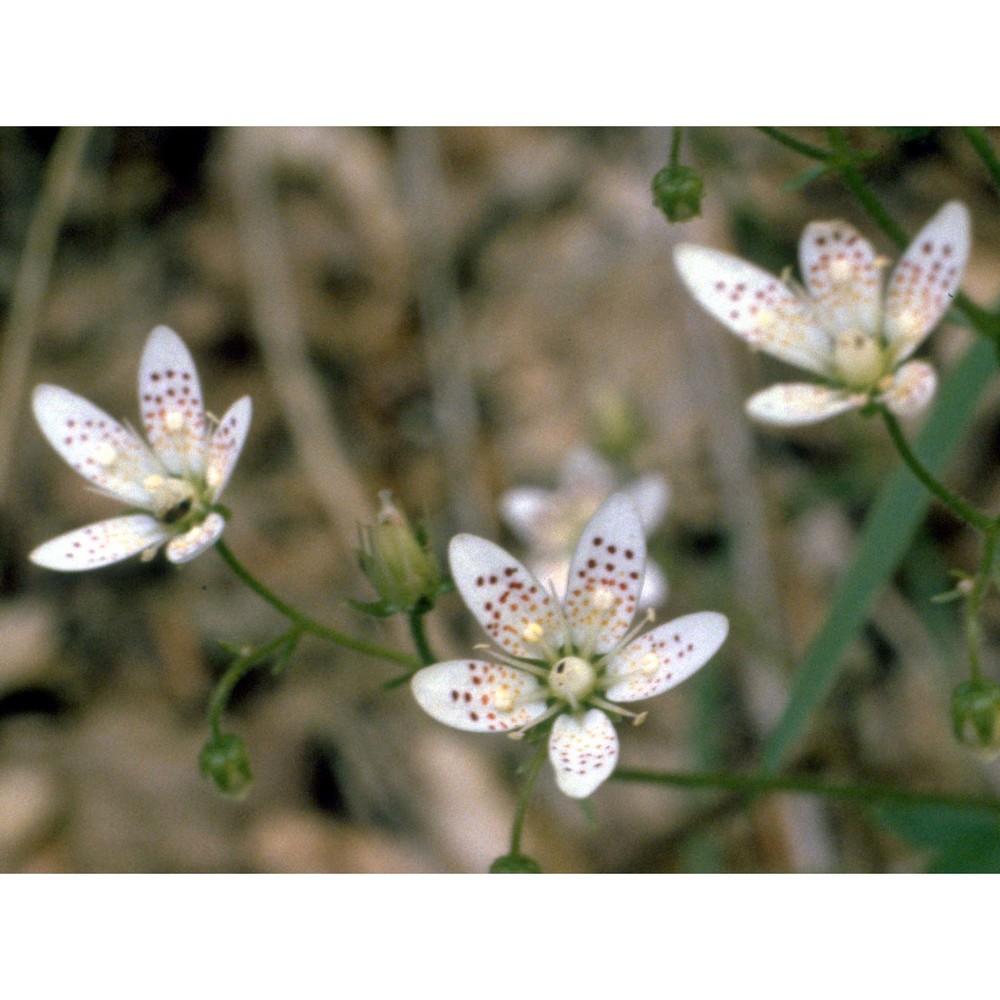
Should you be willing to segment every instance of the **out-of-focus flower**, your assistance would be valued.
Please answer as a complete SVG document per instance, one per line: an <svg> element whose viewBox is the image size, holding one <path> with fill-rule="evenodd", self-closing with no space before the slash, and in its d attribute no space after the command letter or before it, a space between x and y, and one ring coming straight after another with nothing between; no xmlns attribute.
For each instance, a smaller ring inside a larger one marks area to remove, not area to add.
<svg viewBox="0 0 1000 1000"><path fill-rule="evenodd" d="M420 670L410 681L417 703L440 722L466 731L519 733L552 719L547 748L559 788L571 798L587 798L612 772L619 756L618 737L609 715L643 720L616 704L648 698L668 690L695 672L718 650L728 633L728 619L716 612L691 613L638 636L642 626L630 630L641 590L645 557L645 534L637 510L625 494L613 495L588 522L573 557L568 591L561 601L520 563L495 543L469 534L453 537L449 551L450 570L464 601L498 647L488 660L466 659L442 662Z"/></svg>
<svg viewBox="0 0 1000 1000"><path fill-rule="evenodd" d="M528 548L527 563L538 579L554 585L558 595L564 593L574 547L586 523L605 500L617 490L629 498L637 510L646 536L655 530L665 514L669 499L669 487L662 476L648 475L622 487L611 465L588 448L579 448L570 452L560 467L557 488L517 487L507 491L500 499L501 515L508 526ZM639 607L654 607L664 603L667 593L667 580L662 570L654 562L648 562Z"/></svg>
<svg viewBox="0 0 1000 1000"><path fill-rule="evenodd" d="M245 440L251 418L250 397L240 398L218 422L205 413L198 375L190 353L178 335L163 325L153 330L146 342L139 370L139 406L149 445L131 427L122 424L88 401L64 388L42 384L33 391L33 410L40 429L62 458L100 491L140 511L85 526L42 544L29 555L36 564L55 570L80 571L101 567L140 553L148 559L166 542L166 556L172 563L188 562L215 543L224 530L225 518L217 502L230 477Z"/></svg>
<svg viewBox="0 0 1000 1000"><path fill-rule="evenodd" d="M945 204L916 236L892 273L883 302L882 273L885 263L854 227L843 221L814 222L807 226L800 241L799 258L805 289L776 277L739 258L710 248L683 243L675 249L675 261L681 277L700 304L754 349L762 350L818 376L821 382L779 384L754 395L745 406L751 418L779 426L808 424L875 402L900 415L916 414L926 407L936 390L936 372L927 362L907 361L947 310L964 273L970 245L969 211L959 201Z"/></svg>

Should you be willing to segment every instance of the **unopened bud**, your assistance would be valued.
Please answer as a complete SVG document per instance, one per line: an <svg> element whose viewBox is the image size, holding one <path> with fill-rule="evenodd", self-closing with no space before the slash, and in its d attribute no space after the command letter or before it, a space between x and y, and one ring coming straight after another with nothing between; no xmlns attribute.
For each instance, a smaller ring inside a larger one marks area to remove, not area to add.
<svg viewBox="0 0 1000 1000"><path fill-rule="evenodd" d="M609 386L602 386L595 390L587 413L589 437L594 447L603 455L613 460L629 459L645 437L644 422L639 408L634 399Z"/></svg>
<svg viewBox="0 0 1000 1000"><path fill-rule="evenodd" d="M974 748L990 759L1000 753L1000 687L988 681L972 680L959 685L952 694L951 709L952 726L955 737L961 744Z"/></svg>
<svg viewBox="0 0 1000 1000"><path fill-rule="evenodd" d="M242 798L247 794L252 783L252 774L249 759L242 739L233 733L220 733L209 740L203 748L199 757L199 765L202 776L211 781L221 794L235 798Z"/></svg>
<svg viewBox="0 0 1000 1000"><path fill-rule="evenodd" d="M488 872L492 874L536 874L542 871L540 865L533 859L527 856L519 854L508 854L493 861Z"/></svg>
<svg viewBox="0 0 1000 1000"><path fill-rule="evenodd" d="M439 591L441 579L436 558L411 528L405 516L392 502L389 490L380 493L381 507L375 525L362 529L362 548L357 552L361 568L390 611L411 612L422 599L432 602Z"/></svg>
<svg viewBox="0 0 1000 1000"><path fill-rule="evenodd" d="M684 222L700 214L703 185L701 176L692 168L678 164L673 164L664 167L655 174L652 184L654 202L666 216L670 222Z"/></svg>

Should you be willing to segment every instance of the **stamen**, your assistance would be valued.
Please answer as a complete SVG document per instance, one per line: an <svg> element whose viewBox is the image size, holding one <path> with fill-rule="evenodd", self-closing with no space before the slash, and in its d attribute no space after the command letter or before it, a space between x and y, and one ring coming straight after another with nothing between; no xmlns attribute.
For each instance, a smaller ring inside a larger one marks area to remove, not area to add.
<svg viewBox="0 0 1000 1000"><path fill-rule="evenodd" d="M512 656L487 644L477 644L472 649L486 652L493 661L547 681L549 674L548 670Z"/></svg>
<svg viewBox="0 0 1000 1000"><path fill-rule="evenodd" d="M183 412L175 410L166 411L164 418L164 423L169 433L176 433L182 429L185 422Z"/></svg>
<svg viewBox="0 0 1000 1000"><path fill-rule="evenodd" d="M532 644L536 644L540 641L544 634L544 628L536 621L532 621L527 624L522 632L522 637L524 641Z"/></svg>
<svg viewBox="0 0 1000 1000"><path fill-rule="evenodd" d="M838 258L831 263L828 269L828 273L831 280L836 283L841 283L849 280L852 276L853 272L853 268L850 262L844 258Z"/></svg>
<svg viewBox="0 0 1000 1000"><path fill-rule="evenodd" d="M591 695L587 700L588 704L612 713L624 718L630 718L634 720L633 725L640 725L644 721L648 714L648 712L637 713L624 709L617 704L609 701L599 696Z"/></svg>
<svg viewBox="0 0 1000 1000"><path fill-rule="evenodd" d="M108 442L103 441L98 444L94 450L94 458L100 465L106 468L110 467L117 460L117 452Z"/></svg>

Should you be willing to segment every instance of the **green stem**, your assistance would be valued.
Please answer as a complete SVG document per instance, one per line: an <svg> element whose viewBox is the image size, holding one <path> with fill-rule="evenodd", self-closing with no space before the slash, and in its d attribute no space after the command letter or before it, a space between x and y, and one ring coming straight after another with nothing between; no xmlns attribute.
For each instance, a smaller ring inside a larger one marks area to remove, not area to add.
<svg viewBox="0 0 1000 1000"><path fill-rule="evenodd" d="M963 127L962 131L979 156L990 175L993 184L1000 190L1000 161L984 130L978 127Z"/></svg>
<svg viewBox="0 0 1000 1000"><path fill-rule="evenodd" d="M351 636L318 623L278 597L248 571L239 561L221 538L215 545L215 549L240 580L302 631L310 633L341 647L409 667L420 667L420 663L412 656L367 640Z"/></svg>
<svg viewBox="0 0 1000 1000"><path fill-rule="evenodd" d="M414 608L408 616L410 631L414 646L424 666L430 665L439 661L431 649L428 642L424 626L424 611Z"/></svg>
<svg viewBox="0 0 1000 1000"><path fill-rule="evenodd" d="M520 853L521 838L523 826L532 789L547 754L547 741L541 740L538 745L535 756L526 764L524 781L518 794L511 834L511 844L510 853L516 855Z"/></svg>
<svg viewBox="0 0 1000 1000"><path fill-rule="evenodd" d="M672 129L671 147L669 157L669 166L676 167L679 163L682 137L683 131L682 127L677 126Z"/></svg>
<svg viewBox="0 0 1000 1000"><path fill-rule="evenodd" d="M250 650L233 660L216 685L212 693L209 706L209 720L213 735L217 739L222 737L221 719L233 690L245 675L262 661L274 654L282 654L289 655L294 649L302 633L302 629L294 625L278 637L263 645Z"/></svg>
<svg viewBox="0 0 1000 1000"><path fill-rule="evenodd" d="M779 793L795 793L872 803L887 803L903 805L939 805L986 810L1000 815L1000 798L941 792L928 792L878 785L829 784L821 780L804 777L784 777L767 774L735 774L724 772L678 773L666 772L652 772L630 769L617 769L612 776L615 780L656 784L697 789L713 789L748 794Z"/></svg>
<svg viewBox="0 0 1000 1000"><path fill-rule="evenodd" d="M994 522L990 530L986 532L983 557L980 568L966 602L966 638L971 680L981 682L982 676L980 657L980 610L983 598L993 579L994 567L996 561L1000 539L1000 522Z"/></svg>
<svg viewBox="0 0 1000 1000"><path fill-rule="evenodd" d="M884 405L880 410L894 444L901 457L920 482L955 514L959 519L985 533L992 531L994 522L988 515L972 506L949 490L927 469L910 447L895 416Z"/></svg>
<svg viewBox="0 0 1000 1000"><path fill-rule="evenodd" d="M821 161L829 160L829 152L803 142L789 135L782 130L772 127L766 127L760 126L758 130L777 142L805 156Z"/></svg>

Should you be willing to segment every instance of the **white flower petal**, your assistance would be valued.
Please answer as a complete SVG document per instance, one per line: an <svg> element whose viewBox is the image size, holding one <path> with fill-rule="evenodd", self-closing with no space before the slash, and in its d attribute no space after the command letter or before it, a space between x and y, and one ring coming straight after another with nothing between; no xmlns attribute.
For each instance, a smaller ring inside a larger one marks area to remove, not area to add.
<svg viewBox="0 0 1000 1000"><path fill-rule="evenodd" d="M182 534L171 539L166 548L166 555L169 561L179 564L192 560L213 545L223 533L225 526L225 519L217 511L208 514L204 521Z"/></svg>
<svg viewBox="0 0 1000 1000"><path fill-rule="evenodd" d="M565 714L558 717L553 725L549 741L549 757L555 772L556 781L561 791L572 798L586 798L613 772L618 759L619 748L618 739L613 724L603 712L592 708L581 718Z"/></svg>
<svg viewBox="0 0 1000 1000"><path fill-rule="evenodd" d="M762 350L782 360L821 375L830 374L832 347L830 339L815 321L808 306L778 278L741 259L714 249L682 243L674 251L675 262L682 279L702 306L753 348Z"/></svg>
<svg viewBox="0 0 1000 1000"><path fill-rule="evenodd" d="M453 579L468 608L477 618L490 637L513 656L538 656L542 644L556 649L564 640L562 618L551 594L521 563L499 546L485 539L466 534L454 536L449 546L449 562Z"/></svg>
<svg viewBox="0 0 1000 1000"><path fill-rule="evenodd" d="M213 501L217 499L226 486L244 445L251 421L252 405L249 397L242 397L230 407L219 423L210 440L207 451L205 473L207 483L213 491L212 496Z"/></svg>
<svg viewBox="0 0 1000 1000"><path fill-rule="evenodd" d="M418 704L436 720L451 727L473 732L502 732L524 726L546 711L546 691L533 676L507 666L476 660L455 660L436 664L418 671L411 680L411 689Z"/></svg>
<svg viewBox="0 0 1000 1000"><path fill-rule="evenodd" d="M166 468L174 475L202 474L204 470L205 420L200 384L194 362L185 344L175 332L164 326L157 326L147 340L140 364L138 389L140 410L147 436L153 449Z"/></svg>
<svg viewBox="0 0 1000 1000"><path fill-rule="evenodd" d="M662 625L639 637L609 661L606 675L615 682L604 693L613 702L630 702L655 696L680 683L704 665L718 650L728 634L729 622L724 615L714 612L702 612L684 616Z"/></svg>
<svg viewBox="0 0 1000 1000"><path fill-rule="evenodd" d="M924 410L931 400L936 390L937 378L935 370L928 364L921 361L911 361L901 366L896 372L891 386L878 398L894 413L900 416L913 416Z"/></svg>
<svg viewBox="0 0 1000 1000"><path fill-rule="evenodd" d="M63 388L51 385L39 385L34 390L32 400L33 412L40 428L51 445L72 468L104 492L128 504L143 507L152 506L149 492L143 484L148 476L162 474L163 470L157 460L137 435L89 401Z"/></svg>
<svg viewBox="0 0 1000 1000"><path fill-rule="evenodd" d="M36 564L50 569L64 571L85 571L108 565L128 558L140 552L159 547L169 536L169 530L148 514L133 514L101 521L67 533L45 543L34 550L29 557Z"/></svg>
<svg viewBox="0 0 1000 1000"><path fill-rule="evenodd" d="M588 523L580 539L570 570L564 604L566 617L575 644L600 652L609 649L624 636L634 616L642 586L646 555L646 544L642 523L633 503L620 492L608 499Z"/></svg>
<svg viewBox="0 0 1000 1000"><path fill-rule="evenodd" d="M885 309L884 333L896 361L905 359L915 350L947 310L960 284L968 257L971 237L969 212L964 204L953 200L942 207L917 235L897 265L890 280Z"/></svg>
<svg viewBox="0 0 1000 1000"><path fill-rule="evenodd" d="M875 252L870 243L852 226L840 220L813 222L806 227L801 238L799 249L801 274L813 300L813 314L824 329L833 334L855 329L870 333L877 331L880 317L881 295L881 274Z"/></svg>
<svg viewBox="0 0 1000 1000"><path fill-rule="evenodd" d="M665 603L669 592L668 580L665 573L654 561L647 559L644 578L638 604L640 610L647 608L655 608Z"/></svg>
<svg viewBox="0 0 1000 1000"><path fill-rule="evenodd" d="M752 396L745 405L747 414L760 422L781 426L806 425L820 421L861 406L865 401L864 394L851 394L842 389L828 387L811 383L792 383L775 385Z"/></svg>

